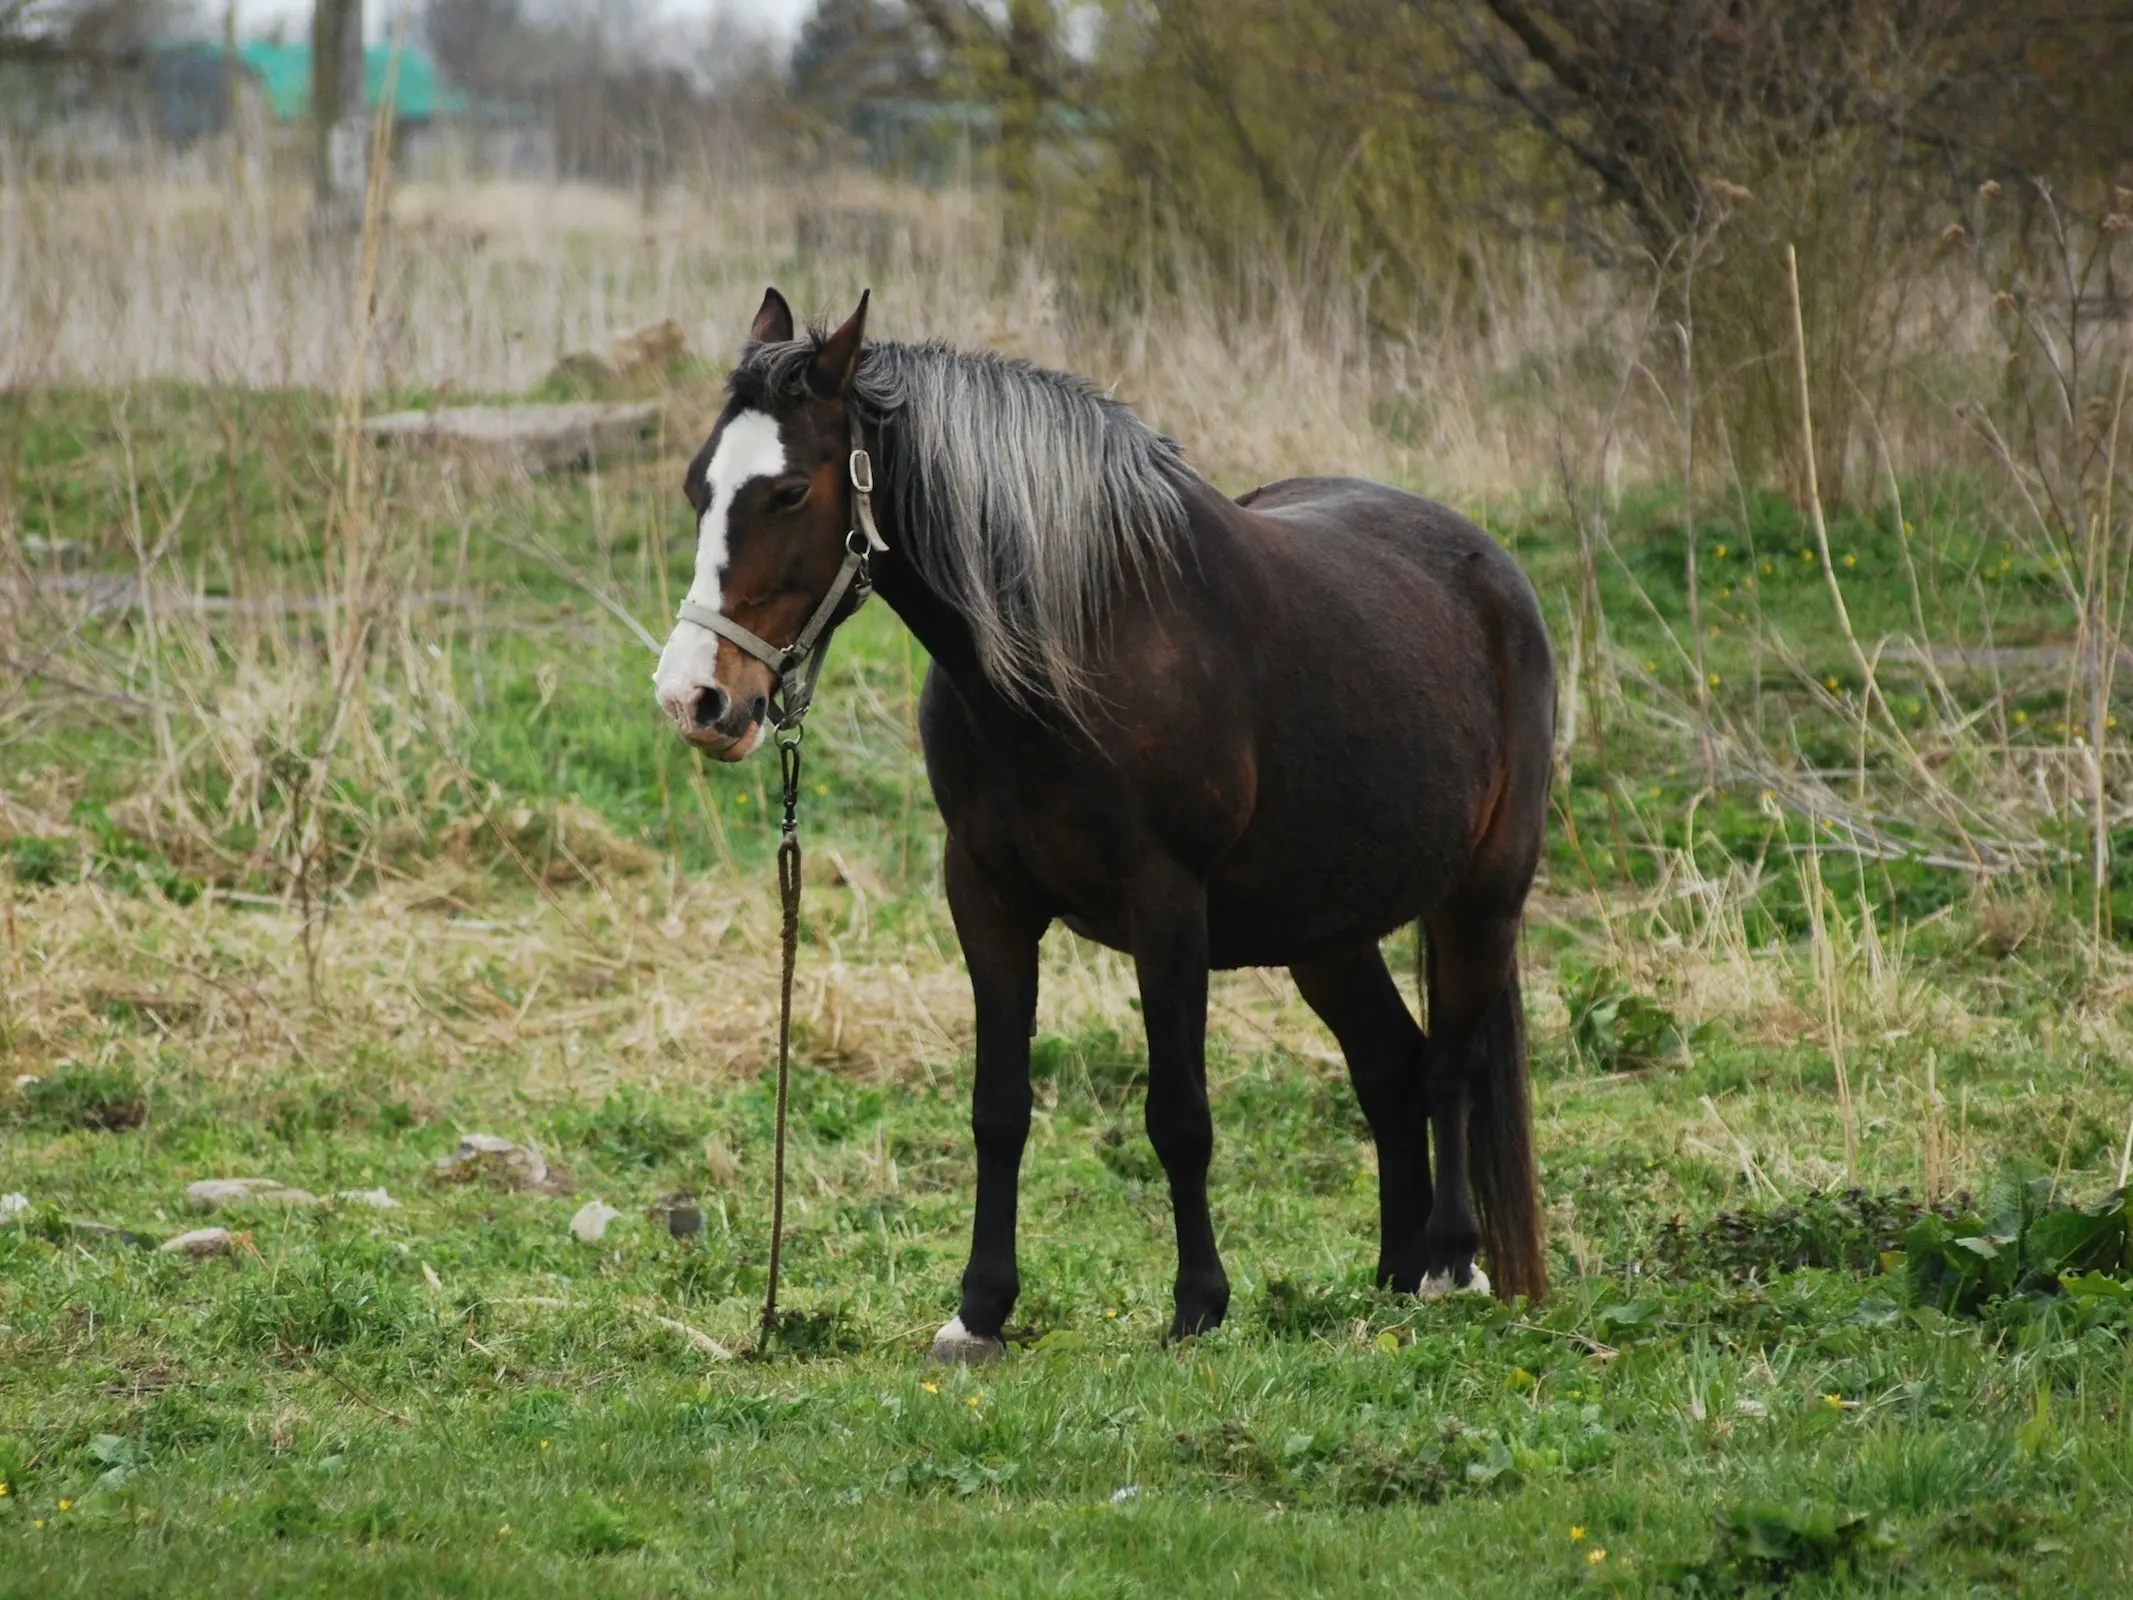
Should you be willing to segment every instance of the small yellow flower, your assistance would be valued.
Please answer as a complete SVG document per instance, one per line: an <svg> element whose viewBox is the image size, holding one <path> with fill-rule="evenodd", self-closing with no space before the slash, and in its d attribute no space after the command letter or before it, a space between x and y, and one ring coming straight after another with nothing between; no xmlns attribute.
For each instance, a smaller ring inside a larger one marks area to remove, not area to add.
<svg viewBox="0 0 2133 1600"><path fill-rule="evenodd" d="M1843 1397L1835 1393L1828 1393L1823 1397L1826 1404L1835 1409L1844 1409Z"/></svg>
<svg viewBox="0 0 2133 1600"><path fill-rule="evenodd" d="M1722 600L1730 598L1733 592L1731 586L1722 586L1719 592L1719 598Z"/></svg>
<svg viewBox="0 0 2133 1600"><path fill-rule="evenodd" d="M1760 569L1763 574L1768 575L1772 573L1774 569L1772 563L1768 561L1764 561L1761 565Z"/></svg>
<svg viewBox="0 0 2133 1600"><path fill-rule="evenodd" d="M1585 1528L1580 1525L1572 1525L1570 1529L1570 1538L1574 1541L1582 1541L1585 1537Z"/></svg>
<svg viewBox="0 0 2133 1600"><path fill-rule="evenodd" d="M1647 659L1644 663L1644 669L1648 672L1652 672L1657 670L1657 662L1653 659Z"/></svg>
<svg viewBox="0 0 2133 1600"><path fill-rule="evenodd" d="M1815 559L1813 550L1803 548L1799 553L1803 562L1811 562Z"/></svg>
<svg viewBox="0 0 2133 1600"><path fill-rule="evenodd" d="M814 792L819 796L827 795L829 791L828 785L819 783L814 787Z"/></svg>
<svg viewBox="0 0 2133 1600"><path fill-rule="evenodd" d="M976 1409L979 1405L979 1397L975 1394L966 1397L966 1404L969 1408Z"/></svg>
<svg viewBox="0 0 2133 1600"><path fill-rule="evenodd" d="M0 1498L8 1497L9 1491L9 1487L5 1480L0 1480Z"/></svg>
<svg viewBox="0 0 2133 1600"><path fill-rule="evenodd" d="M1588 1552L1587 1559L1589 1565L1596 1566L1606 1560L1608 1551L1603 1547L1595 1546Z"/></svg>
<svg viewBox="0 0 2133 1600"><path fill-rule="evenodd" d="M1708 687L1715 689L1721 686L1721 676L1715 672L1708 675Z"/></svg>
<svg viewBox="0 0 2133 1600"><path fill-rule="evenodd" d="M1116 1319L1119 1315L1118 1307L1107 1307L1104 1314L1107 1319Z"/></svg>
<svg viewBox="0 0 2133 1600"><path fill-rule="evenodd" d="M1830 675L1825 678L1825 687L1833 691L1839 688L1839 679L1834 675Z"/></svg>
<svg viewBox="0 0 2133 1600"><path fill-rule="evenodd" d="M57 1503L58 1509L63 1512L71 1509L72 1501L63 1497Z"/></svg>
<svg viewBox="0 0 2133 1600"><path fill-rule="evenodd" d="M1905 520L1902 525L1904 533L1908 535L1915 533L1915 525L1909 520Z"/></svg>
<svg viewBox="0 0 2133 1600"><path fill-rule="evenodd" d="M922 1381L921 1386L928 1393L936 1394L940 1391L938 1383L931 1381Z"/></svg>
<svg viewBox="0 0 2133 1600"><path fill-rule="evenodd" d="M1714 547L1714 557L1721 559L1725 558L1728 552L1728 548L1725 544L1721 543Z"/></svg>
<svg viewBox="0 0 2133 1600"><path fill-rule="evenodd" d="M550 1448L551 1441L547 1438L542 1438L538 1441L538 1445L541 1450L546 1450Z"/></svg>
<svg viewBox="0 0 2133 1600"><path fill-rule="evenodd" d="M2026 723L2027 717L2026 711L2021 709L2016 709L2013 714L2013 720L2018 724Z"/></svg>
<svg viewBox="0 0 2133 1600"><path fill-rule="evenodd" d="M2105 723L2106 729L2115 729L2119 723L2116 715L2106 716Z"/></svg>
<svg viewBox="0 0 2133 1600"><path fill-rule="evenodd" d="M33 1527L40 1530L45 1526L44 1519L37 1518L33 1520Z"/></svg>
<svg viewBox="0 0 2133 1600"><path fill-rule="evenodd" d="M747 805L749 797L745 794L740 794L735 797L735 803L738 805Z"/></svg>
<svg viewBox="0 0 2133 1600"><path fill-rule="evenodd" d="M1856 566L1856 555L1848 551L1843 558L1843 564L1848 568Z"/></svg>

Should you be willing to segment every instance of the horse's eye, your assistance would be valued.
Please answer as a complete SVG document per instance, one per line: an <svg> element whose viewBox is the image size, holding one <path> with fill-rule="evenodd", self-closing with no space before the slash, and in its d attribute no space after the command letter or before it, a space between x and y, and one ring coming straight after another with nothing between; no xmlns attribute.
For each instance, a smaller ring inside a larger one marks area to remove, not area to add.
<svg viewBox="0 0 2133 1600"><path fill-rule="evenodd" d="M795 511L805 504L811 492L811 482L802 481L781 486L774 491L770 503L774 511L783 513Z"/></svg>

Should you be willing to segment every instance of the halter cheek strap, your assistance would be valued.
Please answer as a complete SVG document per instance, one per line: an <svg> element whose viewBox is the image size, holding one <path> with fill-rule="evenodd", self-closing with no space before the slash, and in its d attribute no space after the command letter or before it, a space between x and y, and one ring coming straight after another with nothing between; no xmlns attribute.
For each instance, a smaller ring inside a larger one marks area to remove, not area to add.
<svg viewBox="0 0 2133 1600"><path fill-rule="evenodd" d="M871 595L870 556L887 550L870 505L874 482L870 455L864 447L856 414L850 421L851 450L848 460L848 476L852 491L853 523L846 536L846 555L834 580L790 644L779 648L722 613L684 598L677 618L715 633L771 668L776 680L771 699L771 721L779 730L796 730L810 705L826 656L826 637L847 595L856 592L855 610ZM796 686L788 684L793 672L805 666Z"/></svg>

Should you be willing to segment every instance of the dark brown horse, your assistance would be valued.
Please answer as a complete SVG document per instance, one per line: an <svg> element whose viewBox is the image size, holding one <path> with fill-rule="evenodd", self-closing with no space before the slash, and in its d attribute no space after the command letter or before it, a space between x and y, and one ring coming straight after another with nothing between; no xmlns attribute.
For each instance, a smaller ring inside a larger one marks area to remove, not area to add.
<svg viewBox="0 0 2133 1600"><path fill-rule="evenodd" d="M700 535L692 589L656 675L659 702L688 741L721 760L745 756L776 714L785 646L834 626L866 592L850 582L856 563L932 655L919 716L928 773L947 831L945 887L975 993L977 1206L959 1313L935 1342L944 1360L991 1355L1016 1298L1017 1174L1031 1116L1030 1053L1041 935L1055 920L1134 959L1148 1040L1147 1132L1169 1179L1179 1253L1173 1336L1215 1327L1230 1298L1205 1191L1213 1139L1203 1055L1210 968L1284 965L1341 1045L1379 1154L1380 1282L1411 1293L1490 1285L1474 1260L1483 1251L1500 1295L1540 1297L1546 1289L1516 959L1521 914L1542 843L1555 707L1551 650L1534 594L1516 563L1483 531L1446 507L1359 479L1279 481L1232 502L1195 474L1174 445L1082 380L944 346L865 341L866 302L836 331L798 338L785 300L767 293L717 422L685 478ZM1378 942L1411 922L1426 940L1427 1038L1398 993Z"/></svg>

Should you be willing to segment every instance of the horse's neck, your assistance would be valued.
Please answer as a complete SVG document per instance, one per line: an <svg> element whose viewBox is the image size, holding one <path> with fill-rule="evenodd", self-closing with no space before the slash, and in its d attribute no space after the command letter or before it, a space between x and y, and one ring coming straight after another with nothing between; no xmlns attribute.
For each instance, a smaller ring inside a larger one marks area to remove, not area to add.
<svg viewBox="0 0 2133 1600"><path fill-rule="evenodd" d="M973 636L964 618L929 585L903 552L902 531L883 520L883 534L891 553L877 560L874 572L875 592L899 616L939 668L948 674L969 697L991 692L980 666Z"/></svg>
<svg viewBox="0 0 2133 1600"><path fill-rule="evenodd" d="M893 609L972 708L991 705L1007 715L1022 715L995 689L982 669L972 632L961 613L928 584L904 553L908 548L902 528L893 524L877 499L881 532L891 552L875 562L874 592ZM1217 568L1235 565L1228 554L1237 535L1235 528L1211 508L1229 509L1229 503L1214 489L1201 486L1188 492L1188 501L1206 500L1206 505L1194 507L1193 556L1185 569L1201 580L1192 587L1205 588L1205 568L1211 561ZM1178 592L1169 589L1161 600L1150 596L1144 603L1175 604Z"/></svg>

